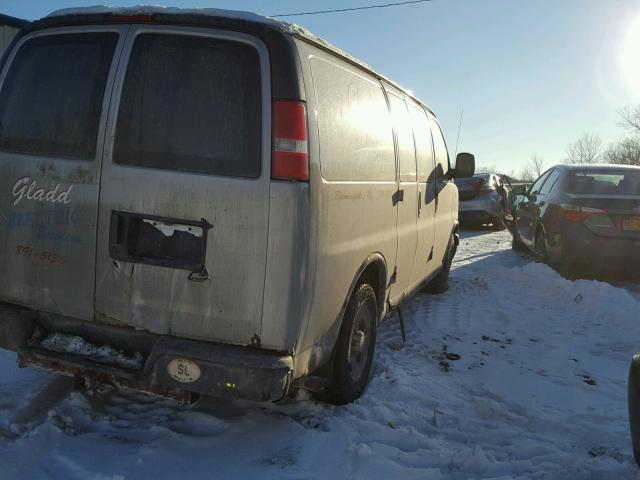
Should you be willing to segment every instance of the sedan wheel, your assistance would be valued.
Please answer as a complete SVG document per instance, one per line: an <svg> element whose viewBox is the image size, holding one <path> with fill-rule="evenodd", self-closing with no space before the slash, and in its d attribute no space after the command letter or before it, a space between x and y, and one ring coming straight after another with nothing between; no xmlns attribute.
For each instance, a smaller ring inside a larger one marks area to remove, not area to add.
<svg viewBox="0 0 640 480"><path fill-rule="evenodd" d="M541 228L537 233L535 239L535 252L536 260L542 262L546 263L548 259L546 239L544 232Z"/></svg>

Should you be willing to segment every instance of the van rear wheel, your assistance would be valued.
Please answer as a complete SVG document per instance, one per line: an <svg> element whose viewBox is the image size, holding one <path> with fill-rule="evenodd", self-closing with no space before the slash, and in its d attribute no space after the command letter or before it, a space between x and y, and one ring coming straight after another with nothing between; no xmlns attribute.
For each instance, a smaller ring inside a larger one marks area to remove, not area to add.
<svg viewBox="0 0 640 480"><path fill-rule="evenodd" d="M360 397L368 384L375 350L377 323L377 304L375 292L369 284L360 284L350 299L344 316L336 346L332 374L328 385L326 401L336 404L346 404Z"/></svg>

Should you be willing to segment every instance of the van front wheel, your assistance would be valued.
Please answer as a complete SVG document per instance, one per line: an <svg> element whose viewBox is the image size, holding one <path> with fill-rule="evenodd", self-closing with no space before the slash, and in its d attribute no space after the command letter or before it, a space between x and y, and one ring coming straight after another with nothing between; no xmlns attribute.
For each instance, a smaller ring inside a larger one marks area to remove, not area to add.
<svg viewBox="0 0 640 480"><path fill-rule="evenodd" d="M332 374L327 391L327 401L336 404L346 404L360 397L368 384L375 350L377 322L377 304L375 292L369 284L361 284L353 294L347 306L336 345Z"/></svg>

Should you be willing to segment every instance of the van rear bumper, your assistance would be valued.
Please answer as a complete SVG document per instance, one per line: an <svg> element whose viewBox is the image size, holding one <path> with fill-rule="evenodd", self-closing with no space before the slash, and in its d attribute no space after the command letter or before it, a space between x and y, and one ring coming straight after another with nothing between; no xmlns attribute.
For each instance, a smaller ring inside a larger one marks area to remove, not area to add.
<svg viewBox="0 0 640 480"><path fill-rule="evenodd" d="M88 379L100 383L110 383L156 394L175 397L182 393L194 393L213 396L238 398L257 401L275 401L284 397L289 390L293 368L293 357L257 349L184 339L138 331L125 327L116 327L42 314L11 305L0 304L0 347L18 352L19 366L33 366ZM144 364L140 369L128 368L72 353L56 352L42 348L35 339L51 333L77 336L97 346L108 345L115 349L132 354L138 352L144 356ZM168 372L168 364L174 359L186 359L198 365L200 372L199 379L187 383L176 380Z"/></svg>

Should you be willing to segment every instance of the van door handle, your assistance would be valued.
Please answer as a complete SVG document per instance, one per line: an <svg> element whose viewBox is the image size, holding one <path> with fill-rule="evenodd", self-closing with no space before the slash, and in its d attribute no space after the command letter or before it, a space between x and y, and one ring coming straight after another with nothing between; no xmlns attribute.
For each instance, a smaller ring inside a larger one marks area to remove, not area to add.
<svg viewBox="0 0 640 480"><path fill-rule="evenodd" d="M418 217L420 216L422 205L422 191L420 190L419 189L418 207Z"/></svg>
<svg viewBox="0 0 640 480"><path fill-rule="evenodd" d="M394 206L399 202L403 201L404 197L404 190L402 189L398 189L392 196L392 201Z"/></svg>

